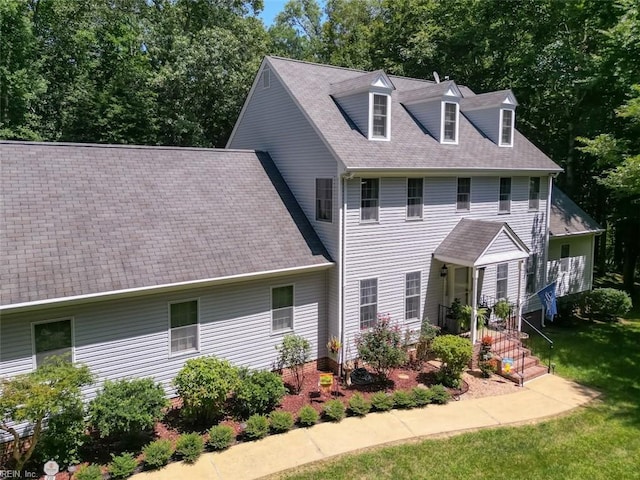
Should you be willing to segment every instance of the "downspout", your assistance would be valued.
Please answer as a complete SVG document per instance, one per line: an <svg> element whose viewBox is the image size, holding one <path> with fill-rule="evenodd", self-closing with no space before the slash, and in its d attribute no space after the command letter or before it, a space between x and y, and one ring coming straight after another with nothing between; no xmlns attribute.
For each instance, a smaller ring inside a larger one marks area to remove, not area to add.
<svg viewBox="0 0 640 480"><path fill-rule="evenodd" d="M518 325L518 332L522 331L521 327L522 321L522 281L523 261L521 258L518 262L518 295L517 299Z"/></svg>
<svg viewBox="0 0 640 480"><path fill-rule="evenodd" d="M544 260L543 264L544 268L544 281L543 283L545 287L547 286L549 281L548 260L549 241L550 233L549 231L550 227L551 199L553 184L554 175L549 175L548 182L548 192L546 205L545 212L545 226L544 253Z"/></svg>
<svg viewBox="0 0 640 480"><path fill-rule="evenodd" d="M346 177L341 175L339 184L340 188L341 206L339 218L340 227L339 242L339 253L340 257L339 264L339 273L338 304L338 331L341 344L342 345L339 357L339 377L343 376L343 365L345 361L345 346L346 348L344 321L345 314L344 309L345 273L345 256L346 234L346 211L347 207L346 200Z"/></svg>
<svg viewBox="0 0 640 480"><path fill-rule="evenodd" d="M477 299L478 277L478 269L475 265L472 270L472 307L471 330L471 339L473 346L477 341Z"/></svg>

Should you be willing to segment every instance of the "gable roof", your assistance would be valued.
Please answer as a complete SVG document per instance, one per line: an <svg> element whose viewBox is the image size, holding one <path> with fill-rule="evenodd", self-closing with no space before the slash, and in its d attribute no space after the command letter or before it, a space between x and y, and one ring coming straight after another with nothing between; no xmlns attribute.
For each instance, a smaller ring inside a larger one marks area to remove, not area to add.
<svg viewBox="0 0 640 480"><path fill-rule="evenodd" d="M592 218L554 184L552 191L552 199L550 217L550 235L556 237L581 234L594 233L600 233L604 231L594 219Z"/></svg>
<svg viewBox="0 0 640 480"><path fill-rule="evenodd" d="M436 249L433 256L441 261L472 267L527 258L529 253L528 248L506 222L499 222L462 218ZM500 239L505 240L510 247L506 252L503 247L501 252L492 252L491 247Z"/></svg>
<svg viewBox="0 0 640 480"><path fill-rule="evenodd" d="M429 84L422 87L410 90L404 90L399 93L398 98L399 102L403 104L409 104L413 103L441 98L451 92L455 96L461 96L461 93L454 81L450 80L436 84Z"/></svg>
<svg viewBox="0 0 640 480"><path fill-rule="evenodd" d="M360 77L367 72L275 57L267 57L265 61L299 106L330 149L349 171L430 170L435 171L460 170L479 170L483 171L502 170L529 172L558 172L562 169L518 132L514 131L514 147L506 149L498 146L478 130L464 115L460 115L459 136L459 145L442 145L425 131L399 102L398 97L401 92L436 84L429 81L388 75L395 88L391 95L391 139L387 142L371 142L360 132L349 127L349 123L331 96L331 85ZM459 86L463 97L474 96L468 88Z"/></svg>
<svg viewBox="0 0 640 480"><path fill-rule="evenodd" d="M137 289L143 289L282 270L330 265L329 256L268 155L249 151L182 148L0 142L2 221L4 233L0 241L0 305L4 306Z"/></svg>
<svg viewBox="0 0 640 480"><path fill-rule="evenodd" d="M330 91L332 95L339 95L359 92L368 89L376 84L385 88L394 89L394 85L383 70L378 70L371 72L362 74L356 77L330 84Z"/></svg>
<svg viewBox="0 0 640 480"><path fill-rule="evenodd" d="M462 110L472 110L500 106L506 103L514 106L514 107L518 105L517 101L513 93L510 89L493 92L490 92L467 97L461 101L461 106Z"/></svg>

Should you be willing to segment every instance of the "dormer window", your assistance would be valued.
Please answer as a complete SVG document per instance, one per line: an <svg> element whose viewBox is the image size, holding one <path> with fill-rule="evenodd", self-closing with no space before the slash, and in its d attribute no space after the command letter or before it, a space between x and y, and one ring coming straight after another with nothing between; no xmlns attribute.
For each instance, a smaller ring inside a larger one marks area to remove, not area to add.
<svg viewBox="0 0 640 480"><path fill-rule="evenodd" d="M443 131L442 138L442 143L457 143L458 133L458 103L443 102L443 120L442 127Z"/></svg>
<svg viewBox="0 0 640 480"><path fill-rule="evenodd" d="M389 123L390 119L389 112L389 103L390 95L371 93L371 119L370 138L378 140L389 140Z"/></svg>
<svg viewBox="0 0 640 480"><path fill-rule="evenodd" d="M501 128L500 135L500 146L513 146L513 123L514 121L513 110L501 109L501 120L500 124Z"/></svg>

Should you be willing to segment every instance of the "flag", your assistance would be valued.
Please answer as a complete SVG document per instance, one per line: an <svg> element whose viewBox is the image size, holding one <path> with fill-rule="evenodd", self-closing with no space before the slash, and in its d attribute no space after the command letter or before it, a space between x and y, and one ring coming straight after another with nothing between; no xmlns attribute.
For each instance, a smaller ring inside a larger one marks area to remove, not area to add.
<svg viewBox="0 0 640 480"><path fill-rule="evenodd" d="M549 320L553 320L554 315L557 314L556 295L556 282L554 282L549 285L537 293L545 309L545 315Z"/></svg>

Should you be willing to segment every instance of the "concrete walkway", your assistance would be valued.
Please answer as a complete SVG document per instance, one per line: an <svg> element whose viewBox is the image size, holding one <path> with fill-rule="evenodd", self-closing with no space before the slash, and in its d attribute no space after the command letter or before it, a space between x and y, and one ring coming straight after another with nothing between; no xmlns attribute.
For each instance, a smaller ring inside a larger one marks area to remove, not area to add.
<svg viewBox="0 0 640 480"><path fill-rule="evenodd" d="M322 423L308 429L297 429L285 434L270 436L259 441L242 443L222 452L206 453L192 466L178 461L158 471L146 472L131 477L137 480L172 480L176 479L209 480L244 480L255 479L344 453L378 445L410 439L520 423L530 423L561 414L586 403L598 396L598 392L557 376L546 375L528 383L516 393L461 401L453 401L447 405L369 414L364 418L349 417L338 423Z"/></svg>

